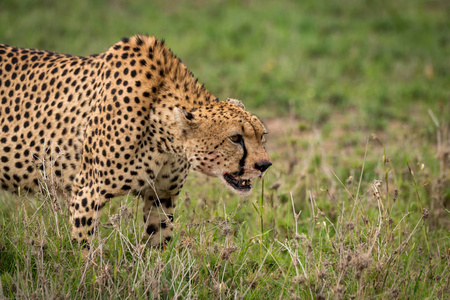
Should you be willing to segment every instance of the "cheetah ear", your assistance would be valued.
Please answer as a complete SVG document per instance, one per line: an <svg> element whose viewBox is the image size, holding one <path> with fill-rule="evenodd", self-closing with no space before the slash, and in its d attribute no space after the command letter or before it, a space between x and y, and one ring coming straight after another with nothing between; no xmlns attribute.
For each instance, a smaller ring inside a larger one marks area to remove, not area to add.
<svg viewBox="0 0 450 300"><path fill-rule="evenodd" d="M227 101L230 102L235 105L239 107L244 110L245 110L245 106L244 105L241 101L236 99L228 98Z"/></svg>
<svg viewBox="0 0 450 300"><path fill-rule="evenodd" d="M190 129L198 126L198 121L196 117L193 113L189 112L186 111L175 106L174 111L175 119L179 127L184 130L185 129Z"/></svg>

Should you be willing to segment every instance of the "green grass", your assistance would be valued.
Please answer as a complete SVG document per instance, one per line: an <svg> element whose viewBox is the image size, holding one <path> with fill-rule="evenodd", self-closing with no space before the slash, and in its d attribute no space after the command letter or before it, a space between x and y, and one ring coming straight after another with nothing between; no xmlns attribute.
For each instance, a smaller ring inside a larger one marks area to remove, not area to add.
<svg viewBox="0 0 450 300"><path fill-rule="evenodd" d="M135 199L117 199L107 206L100 221L101 235L94 242L92 259L83 261L79 247L70 243L70 228L64 198L60 199L61 210L49 193L16 196L0 193L0 298L191 298L300 299L379 298L450 299L450 187L450 73L449 5L444 1L241 1L121 1L6 1L0 2L0 43L81 55L102 52L124 36L147 32L164 39L208 89L222 99L229 97L242 99L249 110L264 117L270 132L267 147L274 163L262 181L256 181L253 195L243 199L232 194L214 179L192 172L179 200L175 222L177 235L164 252L151 249L138 252L142 230L141 203Z"/></svg>

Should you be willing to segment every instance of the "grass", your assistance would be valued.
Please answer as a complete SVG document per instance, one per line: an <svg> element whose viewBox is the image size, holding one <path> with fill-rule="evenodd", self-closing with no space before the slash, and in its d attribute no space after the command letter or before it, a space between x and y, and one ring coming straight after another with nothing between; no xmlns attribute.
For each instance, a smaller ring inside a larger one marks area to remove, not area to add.
<svg viewBox="0 0 450 300"><path fill-rule="evenodd" d="M107 206L100 221L101 234L94 242L91 260L83 260L77 246L70 243L70 231L64 197L56 201L51 191L43 190L35 196L0 194L0 298L139 298L352 299L380 298L445 299L450 298L450 215L450 108L449 104L450 64L448 6L445 1L346 1L334 2L308 1L191 1L164 2L122 1L7 1L0 2L0 41L8 44L82 55L101 52L122 37L144 32L165 38L168 44L210 90L222 99L229 97L243 99L248 109L264 117L270 132L267 146L274 164L264 179L256 182L253 196L241 199L224 189L218 181L195 173L190 174L175 213L176 236L164 251L148 249L139 251L142 229L141 202L132 197L116 199Z"/></svg>

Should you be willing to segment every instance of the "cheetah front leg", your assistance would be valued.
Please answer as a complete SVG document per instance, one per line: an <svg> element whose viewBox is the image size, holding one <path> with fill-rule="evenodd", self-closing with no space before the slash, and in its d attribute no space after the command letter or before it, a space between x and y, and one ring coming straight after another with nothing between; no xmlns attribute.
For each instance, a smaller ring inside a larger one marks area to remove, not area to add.
<svg viewBox="0 0 450 300"><path fill-rule="evenodd" d="M143 217L145 229L144 239L143 242L152 247L159 247L163 246L171 240L173 233L173 210L176 203L177 196L172 196L162 193L158 193L151 189L147 189L142 196L144 202L143 213Z"/></svg>
<svg viewBox="0 0 450 300"><path fill-rule="evenodd" d="M72 201L70 205L70 211L72 227L72 238L84 247L88 247L91 240L91 237L97 229L96 226L96 221L99 216L100 210L110 199L106 199L105 197L101 197L94 186L86 185L88 186L83 186L73 192Z"/></svg>

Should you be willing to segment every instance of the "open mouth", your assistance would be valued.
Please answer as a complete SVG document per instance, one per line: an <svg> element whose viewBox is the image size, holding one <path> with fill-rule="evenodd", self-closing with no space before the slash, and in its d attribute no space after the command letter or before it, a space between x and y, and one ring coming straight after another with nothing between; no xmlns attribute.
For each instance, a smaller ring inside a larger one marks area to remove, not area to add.
<svg viewBox="0 0 450 300"><path fill-rule="evenodd" d="M252 187L250 179L243 179L239 178L236 174L225 173L224 172L223 177L228 184L233 188L236 190L241 191L250 191Z"/></svg>

